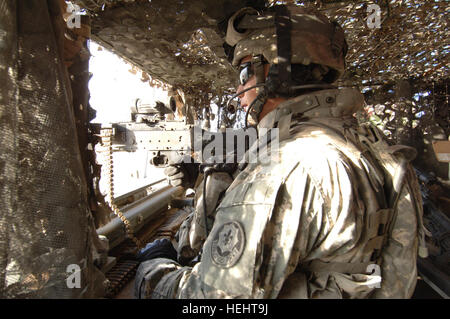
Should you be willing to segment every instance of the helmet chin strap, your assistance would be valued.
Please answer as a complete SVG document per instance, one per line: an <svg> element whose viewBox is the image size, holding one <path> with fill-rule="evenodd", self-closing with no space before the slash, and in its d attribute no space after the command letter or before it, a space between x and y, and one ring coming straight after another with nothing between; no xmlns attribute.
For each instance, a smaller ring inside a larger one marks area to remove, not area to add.
<svg viewBox="0 0 450 319"><path fill-rule="evenodd" d="M250 115L253 123L257 125L259 121L259 117L262 111L263 107L266 102L269 95L269 91L266 84L265 64L263 55L259 54L252 56L252 64L254 68L257 88L256 89L257 96L252 102L248 108L245 117L245 128L249 128L249 123L248 121Z"/></svg>
<svg viewBox="0 0 450 319"><path fill-rule="evenodd" d="M245 128L249 128L249 121L248 123L249 116L251 117L252 121L256 125L258 124L259 120L259 115L261 114L263 107L266 102L268 98L268 96L266 86L263 86L263 87L260 91L257 96L252 102L248 108L245 117Z"/></svg>

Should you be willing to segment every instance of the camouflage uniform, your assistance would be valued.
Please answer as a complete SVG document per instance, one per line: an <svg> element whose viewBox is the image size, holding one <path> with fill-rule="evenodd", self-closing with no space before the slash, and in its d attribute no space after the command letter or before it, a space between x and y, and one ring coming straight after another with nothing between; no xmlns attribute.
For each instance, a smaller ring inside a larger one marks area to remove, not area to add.
<svg viewBox="0 0 450 319"><path fill-rule="evenodd" d="M416 179L410 165L396 190L399 195L391 200L396 209L390 210L388 186L392 184L379 161L379 135L369 126L358 126L351 114L362 106L363 100L357 92L346 92L345 107L339 102L340 90L327 90L287 100L260 122L258 127L273 127L277 122L280 126L280 141L277 162L249 164L237 177L228 189L216 212L214 226L203 247L202 260L193 267L183 267L169 259L155 259L143 263L141 267L149 270L142 280L136 279L138 295L147 298L365 298L369 297L392 298L409 298L414 291L417 275L416 260L420 245L424 247L421 200ZM299 122L294 111L284 116L285 110L299 108L311 97L321 104ZM381 265L381 289L376 288L380 273L371 274L372 264ZM335 97L336 103L330 106L320 102L330 95ZM386 226L380 237L379 225Z"/></svg>

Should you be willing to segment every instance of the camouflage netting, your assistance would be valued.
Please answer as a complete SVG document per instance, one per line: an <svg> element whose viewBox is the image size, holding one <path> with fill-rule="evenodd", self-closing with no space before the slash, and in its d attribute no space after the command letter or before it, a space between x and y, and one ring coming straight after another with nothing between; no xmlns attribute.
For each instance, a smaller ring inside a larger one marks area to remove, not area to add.
<svg viewBox="0 0 450 319"><path fill-rule="evenodd" d="M412 78L421 78L428 82L449 78L448 65L449 41L447 36L448 24L446 16L449 9L447 1L426 1L392 0L390 1L350 1L346 4L335 5L331 4L322 6L324 13L338 21L344 28L350 48L347 57L348 70L343 78L345 82L355 84L380 83ZM375 27L371 29L368 25L370 15L374 11L368 11L368 4L379 3L381 11L380 28Z"/></svg>
<svg viewBox="0 0 450 319"><path fill-rule="evenodd" d="M153 76L171 85L178 85L187 90L192 83L215 93L217 89L226 90L234 85L234 73L227 62L223 60L224 55L222 47L223 27L228 16L238 8L249 5L261 8L265 2L258 0L218 0L214 1L200 0L192 0L188 3L182 0L124 1L89 0L76 0L75 2L87 9L93 17L93 36L97 39L134 63ZM342 83L352 84L373 83L411 78L422 78L427 81L437 81L448 78L448 63L449 41L446 34L449 9L447 1L405 0L375 1L324 1L267 1L267 4L294 2L299 5L315 7L331 18L336 20L344 27L350 49L347 56L348 71L343 78ZM372 11L368 11L368 5L379 3L381 14L380 28L370 28L368 24Z"/></svg>
<svg viewBox="0 0 450 319"><path fill-rule="evenodd" d="M203 103L195 106L199 109L208 106L210 100L226 92L234 91L236 74L227 61L223 48L223 40L219 25L226 23L226 17L231 15L237 7L256 2L260 5L265 1L241 1L237 0L225 1L192 0L188 1L174 0L144 1L73 1L89 11L92 18L92 39L111 50L149 74L153 78L161 81L177 89L181 89L187 96L193 99L192 104Z"/></svg>
<svg viewBox="0 0 450 319"><path fill-rule="evenodd" d="M432 142L438 140L447 140L450 134L450 110L448 106L448 90L449 80L429 84L418 80L410 79L387 84L363 88L367 105L365 114L365 120L369 120L383 130L386 136L396 143L414 146L418 151L418 155L414 162L416 167L427 172L431 172L444 179L448 178L449 164L438 161L432 147Z"/></svg>
<svg viewBox="0 0 450 319"><path fill-rule="evenodd" d="M2 204L0 219L0 298L71 298L103 296L104 275L94 266L94 242L98 240L88 203L86 183L78 143L69 77L61 58L61 44L63 40L61 29L62 18L57 1L29 0L25 1L5 0L0 3L0 122L3 131L0 137L0 200ZM74 277L69 277L75 268L67 268L71 264L81 268L80 288L70 286L77 283Z"/></svg>
<svg viewBox="0 0 450 319"><path fill-rule="evenodd" d="M140 68L152 77L184 91L198 118L204 118L211 101L221 104L234 90L237 76L226 59L222 45L227 18L238 9L249 5L258 8L275 4L294 2L299 5L317 8L329 17L338 21L344 28L349 46L347 57L347 71L337 83L343 86L356 86L366 95L369 111L377 105L377 121L390 138L396 141L411 141L416 138L421 139L424 135L431 136L430 131L439 131L439 139L447 139L449 132L448 91L449 65L448 58L450 43L447 35L449 7L448 1L440 0L339 1L327 0L318 1L210 0L136 0L120 1L98 0L76 0L92 17L92 38ZM411 87L407 96L398 96L396 89L398 81L407 81ZM370 24L375 22L373 10L368 10L372 4L377 4L381 12L379 28ZM373 99L374 94L378 100Z"/></svg>

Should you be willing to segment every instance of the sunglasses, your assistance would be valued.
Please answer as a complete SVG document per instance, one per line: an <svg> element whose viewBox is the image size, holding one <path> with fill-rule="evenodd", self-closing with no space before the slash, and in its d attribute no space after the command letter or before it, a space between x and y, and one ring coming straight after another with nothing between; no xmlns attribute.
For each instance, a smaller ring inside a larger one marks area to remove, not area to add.
<svg viewBox="0 0 450 319"><path fill-rule="evenodd" d="M245 85L254 74L254 69L251 62L247 62L242 64L241 64L239 68L239 84L243 86Z"/></svg>

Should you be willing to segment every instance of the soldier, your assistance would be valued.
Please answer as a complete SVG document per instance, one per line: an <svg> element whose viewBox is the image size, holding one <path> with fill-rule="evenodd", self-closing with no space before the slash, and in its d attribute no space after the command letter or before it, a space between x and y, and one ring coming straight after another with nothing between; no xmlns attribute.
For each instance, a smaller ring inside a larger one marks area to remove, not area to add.
<svg viewBox="0 0 450 319"><path fill-rule="evenodd" d="M274 6L262 13L250 8L241 9L230 18L225 40L233 49L232 64L239 69L239 86L237 90L242 105L247 111L247 122L261 128L278 129L279 147L276 158L268 163L250 163L239 172L216 209L214 224L203 245L201 260L192 267L182 266L174 259L174 249L169 241L161 241L151 244L136 276L135 293L137 298L410 298L414 290L417 276L416 261L418 255L426 256L422 218L422 205L416 177L409 163L415 156L415 150L406 146L389 145L379 131L371 125L358 125L353 113L362 109L364 102L362 95L356 89L338 89L330 85L344 72L347 46L342 29L317 11L293 6Z"/></svg>

